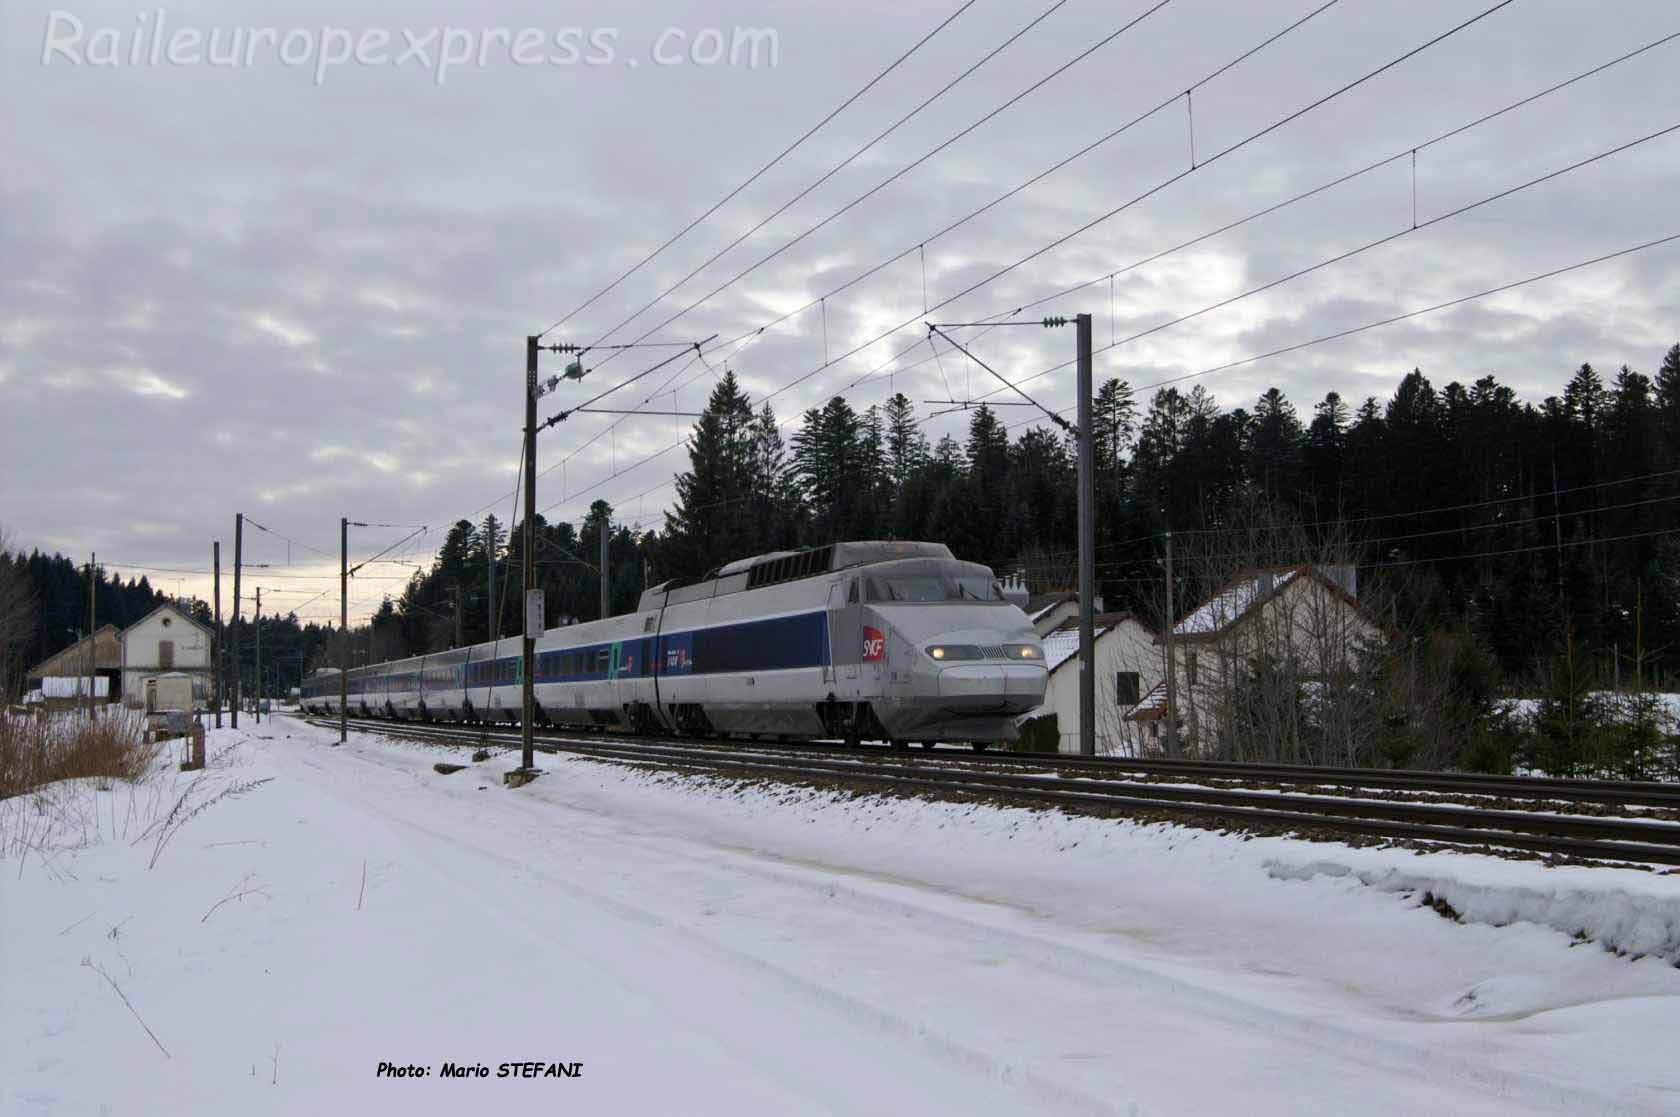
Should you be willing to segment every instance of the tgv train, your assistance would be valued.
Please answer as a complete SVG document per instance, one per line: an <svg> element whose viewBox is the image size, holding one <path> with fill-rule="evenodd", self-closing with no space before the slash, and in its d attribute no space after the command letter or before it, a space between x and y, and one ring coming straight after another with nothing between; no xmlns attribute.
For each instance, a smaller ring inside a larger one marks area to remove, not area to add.
<svg viewBox="0 0 1680 1117"><path fill-rule="evenodd" d="M988 567L956 560L942 543L866 541L769 554L730 563L693 582L672 581L645 590L634 613L545 631L536 642L534 691L537 721L554 726L620 727L632 731L859 740L992 742L1016 739L1015 717L1040 705L1048 683L1042 646L1022 610L1007 601ZM350 713L414 720L518 722L522 706L521 641L515 637L351 670L346 681ZM341 700L338 672L322 672L306 681L302 701L308 712L337 714Z"/></svg>

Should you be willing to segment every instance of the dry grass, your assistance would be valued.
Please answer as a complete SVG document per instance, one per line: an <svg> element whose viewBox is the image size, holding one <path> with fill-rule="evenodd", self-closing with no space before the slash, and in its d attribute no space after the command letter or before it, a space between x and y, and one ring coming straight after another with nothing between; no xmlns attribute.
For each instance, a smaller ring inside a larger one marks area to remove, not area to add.
<svg viewBox="0 0 1680 1117"><path fill-rule="evenodd" d="M134 712L107 706L93 722L78 715L65 714L48 718L0 716L0 799L19 796L56 781L84 778L113 779L135 782L142 778L150 769L162 746L145 742L143 717Z"/></svg>

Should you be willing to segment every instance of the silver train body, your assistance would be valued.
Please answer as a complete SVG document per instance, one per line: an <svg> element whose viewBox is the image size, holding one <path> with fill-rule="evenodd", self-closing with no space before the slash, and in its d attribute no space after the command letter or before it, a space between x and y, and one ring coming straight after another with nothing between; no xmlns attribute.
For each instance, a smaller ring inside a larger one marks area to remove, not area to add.
<svg viewBox="0 0 1680 1117"><path fill-rule="evenodd" d="M989 568L956 560L942 543L849 542L733 562L694 583L672 582L646 590L635 613L545 631L537 641L534 692L538 722L559 727L621 727L635 732L983 743L1016 739L1015 717L1042 704L1047 682L1042 646L1023 612L1004 598ZM346 683L350 713L415 720L518 722L522 703L521 640L515 637L351 670ZM307 681L301 702L310 713L337 713L341 702L338 673L321 672Z"/></svg>

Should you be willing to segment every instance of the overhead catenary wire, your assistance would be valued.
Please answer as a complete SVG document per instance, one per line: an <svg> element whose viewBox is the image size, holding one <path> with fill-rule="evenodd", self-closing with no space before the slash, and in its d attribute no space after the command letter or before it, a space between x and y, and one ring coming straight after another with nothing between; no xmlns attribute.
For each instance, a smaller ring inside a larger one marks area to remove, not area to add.
<svg viewBox="0 0 1680 1117"><path fill-rule="evenodd" d="M1588 259L1428 306L1419 308L1304 341L1224 363L1203 370L1168 377L1139 387L1136 391L1143 391L1213 374L1344 338L1450 308L1615 259L1665 245L1680 240L1680 233L1673 233Z"/></svg>
<svg viewBox="0 0 1680 1117"><path fill-rule="evenodd" d="M1173 0L1158 0L1155 4L946 139L788 241L760 258L699 298L665 319L641 336L655 332L683 317L851 210L886 187L979 128L1136 26ZM686 277L609 332L607 336L662 300L668 294L686 281ZM1059 0L1052 7L1006 42L1005 47L1063 5L1066 0ZM992 56L988 56L976 64L976 68Z"/></svg>
<svg viewBox="0 0 1680 1117"><path fill-rule="evenodd" d="M994 271L962 290L933 305L929 311L936 311L982 288L1118 215L1133 206L1289 124L1505 8L1515 0L1500 1L1373 69L1260 128L1203 160L1197 168L1176 173L1140 194L1058 237L1023 257ZM910 318L855 346L835 360L845 360L912 325L918 318ZM826 366L819 366L787 383L766 398L774 398L821 373Z"/></svg>
<svg viewBox="0 0 1680 1117"><path fill-rule="evenodd" d="M1141 115L1129 123L1111 131L1102 137L1029 179L975 210L962 217L931 236L924 238L916 245L906 249L894 256L875 265L863 273L829 291L824 295L813 299L803 306L783 314L764 324L747 331L717 345L715 350L733 346L736 354L748 343L768 330L805 311L822 305L822 301L868 278L913 251L920 251L925 255L925 245L928 241L947 234L968 221L1027 189L1049 175L1121 134L1133 125L1161 110L1162 106L1171 104L1181 94L1175 93L1159 106ZM1339 0L1327 0L1304 15L1298 18L1194 82L1191 87L1198 88L1221 76L1265 48L1272 45L1297 29L1316 16L1333 6ZM916 319L909 319L891 331L845 353L835 360L843 360L848 358L894 332L912 323ZM595 434L581 447L566 456L562 462L544 471L544 475L576 457L585 447L601 437L606 432L602 431ZM781 394L785 388L766 396L767 400ZM928 309L925 296L923 302L924 316ZM1009 105L1007 103L994 111L992 115ZM640 336L645 337L656 331L650 330ZM675 374L671 379L666 381L667 386L676 378ZM930 309L936 309L946 304L942 303ZM825 361L824 367L835 362ZM938 355L936 347L933 352L936 359ZM801 377L800 382L809 377ZM661 456L663 451L653 456ZM699 355L704 357L703 350ZM1016 97L1024 96L1025 92ZM1077 56L1073 61L1079 61ZM949 392L949 385L947 381L947 389ZM929 155L936 153L930 151ZM1446 34L1454 33L1450 31Z"/></svg>
<svg viewBox="0 0 1680 1117"><path fill-rule="evenodd" d="M1059 426L1066 430L1072 429L1069 423L1059 415L1051 411L970 351L952 338L937 324L930 323L928 328L946 339L947 343L965 354L971 360L983 368L1006 387L1016 392L1026 403L1035 407Z"/></svg>
<svg viewBox="0 0 1680 1117"><path fill-rule="evenodd" d="M861 156L887 138L1036 27L1066 4L1069 0L1055 0L1050 6L948 82L897 119L889 126L852 152L769 214L639 308L602 334L603 338L609 337L654 307L706 268L780 216ZM776 255L811 233L813 228L777 250ZM692 305L666 321L672 321L693 309ZM754 269L767 261L768 257L753 265ZM1158 0L1158 5L1164 5L1172 0ZM714 291L706 295L707 300L718 292Z"/></svg>
<svg viewBox="0 0 1680 1117"><path fill-rule="evenodd" d="M1141 387L1140 391L1215 373L1315 346L1467 303L1479 299L1680 240L1680 233L1675 233L1439 303L1388 317L1316 338L1253 355L1196 372L1178 375ZM655 452L635 464L602 478L583 491L592 491L631 471L680 447L679 443ZM630 498L637 499L672 484L672 480L665 480ZM1006 432L1028 424L1017 423L1003 427ZM1073 409L1071 404L1061 412Z"/></svg>
<svg viewBox="0 0 1680 1117"><path fill-rule="evenodd" d="M1006 275L1034 259L1101 224L1129 207L1283 127L1509 6L1515 0L1501 0L1389 60L1238 140L1203 161L1195 170L1177 173L1129 201L1108 211L1029 254L991 273L963 290L933 305L929 311L936 311ZM840 355L835 361L844 360L903 330L919 319L913 317L883 331ZM683 444L677 443L649 455L624 470L616 470L584 491L591 491L627 472L659 458ZM778 397L824 371L826 365L820 365L789 381L764 397L766 401Z"/></svg>
<svg viewBox="0 0 1680 1117"><path fill-rule="evenodd" d="M328 558L334 557L330 552L288 537L261 524L248 515L244 515L244 522L260 531L285 541L290 545L299 547Z"/></svg>
<svg viewBox="0 0 1680 1117"><path fill-rule="evenodd" d="M993 318L1014 315L1057 301L1104 282L1110 285L1111 323L1113 315L1113 290L1115 278L1151 264L1360 178L1408 157L1411 152L1424 150L1488 123L1680 38L1680 31L1656 39L1438 134L1421 143L1406 146L1388 155L1184 241L1122 266L989 316L978 328L989 329ZM848 387L899 364L906 354L900 352ZM900 371L908 371L926 362L919 359Z"/></svg>
<svg viewBox="0 0 1680 1117"><path fill-rule="evenodd" d="M1419 223L1414 224L1187 313L1139 331L1098 348L1093 353L1107 352L1212 312L1228 307L1242 300L1334 265L1498 201L1680 130L1680 122L1607 149L1530 179L1520 184L1495 192ZM1070 366L1074 362L1064 361L1023 378L1015 383L1023 384Z"/></svg>
<svg viewBox="0 0 1680 1117"><path fill-rule="evenodd" d="M966 0L959 7L821 119L706 210L596 293L536 335L541 337L566 323L617 287L740 194L898 68L932 39L972 7L977 0Z"/></svg>
<svg viewBox="0 0 1680 1117"><path fill-rule="evenodd" d="M749 333L760 333L804 312L866 280L915 252L925 253L925 244L943 237L1039 183L1079 159L1088 155L1174 104L1184 94L1174 93L1153 107L1139 114L989 201L963 215L896 254L880 261L850 279ZM1329 0L1197 80L1191 88L1200 88L1226 73L1261 50L1271 45L1334 5L1340 0ZM924 277L923 317L932 311L927 302Z"/></svg>

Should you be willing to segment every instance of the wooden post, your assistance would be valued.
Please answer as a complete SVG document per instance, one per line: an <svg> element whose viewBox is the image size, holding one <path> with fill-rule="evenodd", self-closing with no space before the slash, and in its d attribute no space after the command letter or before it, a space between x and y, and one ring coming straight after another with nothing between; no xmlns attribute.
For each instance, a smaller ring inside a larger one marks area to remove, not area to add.
<svg viewBox="0 0 1680 1117"><path fill-rule="evenodd" d="M261 724L261 714L260 705L262 697L261 648L261 587L255 589L254 646L255 667L254 671L255 685L255 723Z"/></svg>
<svg viewBox="0 0 1680 1117"><path fill-rule="evenodd" d="M87 654L88 668L87 717L92 721L94 717L94 682L97 670L96 586L97 571L96 554L90 554L89 573L89 646Z"/></svg>
<svg viewBox="0 0 1680 1117"><path fill-rule="evenodd" d="M212 663L214 700L215 710L214 716L216 729L222 727L223 676L223 636L221 615L219 541L214 541L213 546L214 626Z"/></svg>

